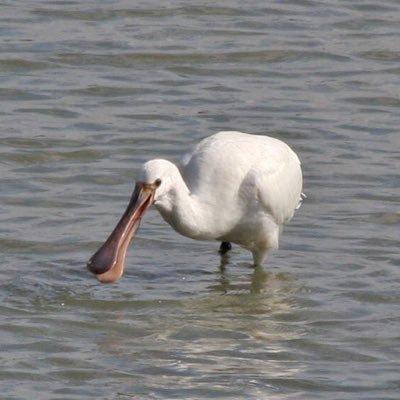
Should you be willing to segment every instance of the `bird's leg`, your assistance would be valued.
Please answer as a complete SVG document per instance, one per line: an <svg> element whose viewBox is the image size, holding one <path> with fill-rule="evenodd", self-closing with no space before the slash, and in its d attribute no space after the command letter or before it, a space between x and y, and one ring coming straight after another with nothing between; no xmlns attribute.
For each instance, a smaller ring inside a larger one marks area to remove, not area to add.
<svg viewBox="0 0 400 400"><path fill-rule="evenodd" d="M219 254L223 255L227 253L230 249L231 251L232 246L230 242L222 241L219 250Z"/></svg>
<svg viewBox="0 0 400 400"><path fill-rule="evenodd" d="M267 248L260 248L258 249L252 252L252 253L254 264L255 267L263 265L265 261L267 256L268 250Z"/></svg>

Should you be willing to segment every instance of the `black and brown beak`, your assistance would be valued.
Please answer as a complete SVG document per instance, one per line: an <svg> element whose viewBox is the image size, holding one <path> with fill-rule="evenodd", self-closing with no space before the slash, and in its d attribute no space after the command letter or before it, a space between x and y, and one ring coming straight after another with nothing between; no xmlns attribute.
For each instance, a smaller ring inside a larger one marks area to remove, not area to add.
<svg viewBox="0 0 400 400"><path fill-rule="evenodd" d="M138 228L142 217L146 210L152 205L156 189L159 185L159 181L154 183L137 183L127 208L111 234L101 247L97 250L87 263L88 270L93 273L100 282L115 282L123 275L125 258L130 241Z"/></svg>

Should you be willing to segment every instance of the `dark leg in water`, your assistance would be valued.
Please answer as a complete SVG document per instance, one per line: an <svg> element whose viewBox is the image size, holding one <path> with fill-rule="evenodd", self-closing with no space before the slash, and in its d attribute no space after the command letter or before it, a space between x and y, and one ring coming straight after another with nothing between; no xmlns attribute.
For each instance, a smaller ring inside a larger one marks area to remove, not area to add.
<svg viewBox="0 0 400 400"><path fill-rule="evenodd" d="M223 255L226 254L230 249L231 251L232 246L230 242L221 242L221 244L219 250L219 254Z"/></svg>

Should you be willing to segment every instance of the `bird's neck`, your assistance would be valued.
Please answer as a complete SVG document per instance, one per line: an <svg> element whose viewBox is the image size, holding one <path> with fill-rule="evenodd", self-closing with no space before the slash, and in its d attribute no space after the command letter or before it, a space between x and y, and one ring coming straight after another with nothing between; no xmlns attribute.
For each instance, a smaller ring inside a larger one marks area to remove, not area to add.
<svg viewBox="0 0 400 400"><path fill-rule="evenodd" d="M199 198L191 192L182 177L180 173L174 177L170 190L162 198L154 204L166 222L172 226L177 232L185 236L196 239L202 239L206 238L207 234L204 229L204 221L206 210Z"/></svg>

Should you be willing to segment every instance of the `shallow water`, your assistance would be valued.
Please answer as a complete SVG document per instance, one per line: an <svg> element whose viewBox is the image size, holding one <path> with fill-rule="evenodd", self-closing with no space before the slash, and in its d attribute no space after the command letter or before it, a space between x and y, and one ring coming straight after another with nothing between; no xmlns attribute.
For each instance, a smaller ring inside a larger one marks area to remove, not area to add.
<svg viewBox="0 0 400 400"><path fill-rule="evenodd" d="M117 1L3 2L0 8L0 137L1 171L0 247L3 259L0 286L0 386L3 399L322 399L398 399L400 360L399 230L400 68L400 6L397 1L368 2L238 2L139 2ZM163 157L175 161L196 141L225 128L275 136L289 143L302 158L307 200L284 231L279 251L271 255L265 268L252 269L250 254L236 247L222 264L217 254L218 244L191 241L175 234L153 209L146 217L128 254L126 275L118 284L100 285L85 269L85 263L111 230L129 199L138 166L148 158Z"/></svg>

